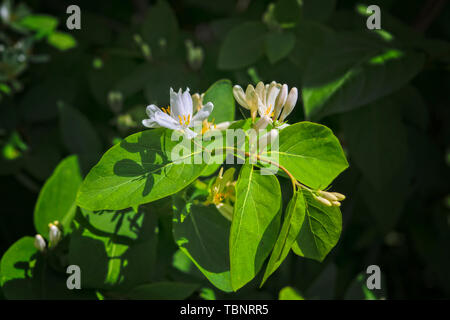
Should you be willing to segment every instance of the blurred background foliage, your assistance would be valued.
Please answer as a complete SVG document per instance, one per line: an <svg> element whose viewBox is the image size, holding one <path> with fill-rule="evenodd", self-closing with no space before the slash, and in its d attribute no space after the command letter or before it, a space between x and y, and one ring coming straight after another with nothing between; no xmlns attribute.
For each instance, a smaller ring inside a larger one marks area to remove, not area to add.
<svg viewBox="0 0 450 320"><path fill-rule="evenodd" d="M276 81L300 88L301 96L290 122L309 120L328 125L339 138L350 162L350 168L336 180L333 188L347 195L343 208L343 231L340 241L323 263L303 259L291 254L269 281L259 290L257 280L236 293L226 294L214 288L176 246L171 231L171 199L164 199L151 206L98 215L93 222L83 210L76 212L76 224L86 226L71 233L68 261L79 265L91 275L107 272L109 278L99 284L97 277L82 280L82 286L95 289L76 296L89 298L120 297L113 293L126 288L130 298L168 298L335 299L422 299L450 297L450 196L449 188L450 138L448 91L450 87L450 9L445 1L399 1L275 0L85 1L76 1L81 9L81 30L68 30L66 9L73 1L2 1L0 9L1 24L0 35L0 256L21 237L34 235L33 215L39 191L60 162L69 155L77 154L84 175L99 160L102 153L127 135L144 129L141 124L147 104L168 105L169 88L189 87L192 92L204 92L215 81L225 78L243 86L260 81ZM366 267L373 264L379 265L382 272L382 290L372 291L365 289ZM366 5L380 5L382 31L369 31L366 27ZM48 297L64 298L66 294L64 274L51 272ZM22 238L18 244L18 256L28 257L31 238ZM10 284L4 296L24 298L19 284ZM54 182L57 190L76 182L63 180ZM69 157L60 164L71 173L73 160ZM37 258L34 269L46 264ZM247 116L239 109L236 119ZM78 173L70 174L80 181Z"/></svg>

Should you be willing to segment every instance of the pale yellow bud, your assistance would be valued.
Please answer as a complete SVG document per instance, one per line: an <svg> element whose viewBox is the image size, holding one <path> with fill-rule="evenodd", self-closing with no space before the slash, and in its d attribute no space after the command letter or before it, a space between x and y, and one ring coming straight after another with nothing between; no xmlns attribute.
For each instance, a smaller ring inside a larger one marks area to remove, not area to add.
<svg viewBox="0 0 450 320"><path fill-rule="evenodd" d="M323 191L318 191L319 195L328 200L333 201L338 201L338 198L336 196L329 192Z"/></svg>
<svg viewBox="0 0 450 320"><path fill-rule="evenodd" d="M328 200L319 196L315 196L315 199L322 203L323 204L327 206L332 206L332 203Z"/></svg>
<svg viewBox="0 0 450 320"><path fill-rule="evenodd" d="M197 93L193 94L192 97L194 110L198 111L203 107L202 100L201 96Z"/></svg>
<svg viewBox="0 0 450 320"><path fill-rule="evenodd" d="M246 102L246 96L243 90L239 85L235 85L233 88L233 94L237 102L243 107L247 109L249 109L249 107Z"/></svg>
<svg viewBox="0 0 450 320"><path fill-rule="evenodd" d="M283 109L280 119L281 122L291 113L295 106L298 98L298 92L297 88L293 87L290 91L288 96L287 97L286 102Z"/></svg>
<svg viewBox="0 0 450 320"><path fill-rule="evenodd" d="M331 192L331 194L332 194L336 197L338 201L341 201L345 199L346 198L345 195L342 194L337 192Z"/></svg>
<svg viewBox="0 0 450 320"><path fill-rule="evenodd" d="M285 103L287 98L288 92L288 87L285 83L281 88L279 93L276 99L275 104L274 114L272 118L274 121L278 118Z"/></svg>
<svg viewBox="0 0 450 320"><path fill-rule="evenodd" d="M333 201L331 202L333 206L335 206L340 207L341 205L342 204L338 201Z"/></svg>

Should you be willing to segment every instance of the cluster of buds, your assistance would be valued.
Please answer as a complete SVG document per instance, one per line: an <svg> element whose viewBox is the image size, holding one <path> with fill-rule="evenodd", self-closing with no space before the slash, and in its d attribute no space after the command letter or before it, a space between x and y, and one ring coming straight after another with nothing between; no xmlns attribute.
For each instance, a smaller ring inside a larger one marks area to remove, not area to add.
<svg viewBox="0 0 450 320"><path fill-rule="evenodd" d="M241 106L249 110L253 121L254 121L258 113L261 119L255 124L255 129L265 129L269 124L273 124L281 129L285 126L283 123L288 115L292 112L296 104L298 97L298 90L294 86L289 92L287 84L281 84L273 81L269 84L265 84L261 81L254 88L250 83L245 92L239 85L235 85L233 89L233 93L236 100Z"/></svg>
<svg viewBox="0 0 450 320"><path fill-rule="evenodd" d="M57 220L53 222L48 225L49 229L49 246L52 247L56 246L62 238L62 234L60 224ZM36 234L35 237L34 245L36 249L43 253L46 252L47 246L45 239L40 234Z"/></svg>
<svg viewBox="0 0 450 320"><path fill-rule="evenodd" d="M236 181L234 181L235 168L230 168L223 173L223 167L219 170L219 174L216 178L210 189L210 193L205 205L214 204L220 213L226 218L231 221L233 213L233 206L231 202L235 202L235 187Z"/></svg>
<svg viewBox="0 0 450 320"><path fill-rule="evenodd" d="M346 197L344 195L336 192L330 192L318 190L317 194L314 194L314 198L321 203L327 206L337 206L337 207L341 206L341 202L339 201L343 201Z"/></svg>

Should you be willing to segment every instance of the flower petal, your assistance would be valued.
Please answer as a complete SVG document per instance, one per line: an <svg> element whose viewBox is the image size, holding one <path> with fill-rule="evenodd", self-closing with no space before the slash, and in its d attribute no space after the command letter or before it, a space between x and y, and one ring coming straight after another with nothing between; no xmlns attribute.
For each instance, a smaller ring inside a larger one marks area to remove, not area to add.
<svg viewBox="0 0 450 320"><path fill-rule="evenodd" d="M185 92L182 95L182 100L184 108L185 113L182 114L186 116L191 115L192 117L193 111L193 103L189 88L187 88Z"/></svg>
<svg viewBox="0 0 450 320"><path fill-rule="evenodd" d="M192 118L192 121L190 122L189 127L191 127L195 125L196 123L200 122L209 117L214 107L214 106L212 102L209 102L203 106Z"/></svg>
<svg viewBox="0 0 450 320"><path fill-rule="evenodd" d="M197 133L196 133L190 129L188 128L186 128L182 130L184 134L185 134L188 139L191 139L195 137L196 135L197 137Z"/></svg>
<svg viewBox="0 0 450 320"><path fill-rule="evenodd" d="M157 112L154 117L154 121L158 123L161 127L163 127L176 130L181 129L182 129L182 127L175 119L163 112Z"/></svg>
<svg viewBox="0 0 450 320"><path fill-rule="evenodd" d="M146 112L149 117L149 118L153 118L153 115L157 112L162 110L155 105L153 104L150 105L148 105L146 109Z"/></svg>
<svg viewBox="0 0 450 320"><path fill-rule="evenodd" d="M144 119L143 121L142 119L142 123L145 127L152 128L156 128L161 126L155 121L151 119Z"/></svg>

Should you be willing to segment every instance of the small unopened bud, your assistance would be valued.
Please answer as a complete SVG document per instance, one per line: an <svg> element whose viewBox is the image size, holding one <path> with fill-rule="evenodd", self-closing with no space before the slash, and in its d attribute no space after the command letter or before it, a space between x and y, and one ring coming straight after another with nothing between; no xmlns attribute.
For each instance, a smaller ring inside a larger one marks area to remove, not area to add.
<svg viewBox="0 0 450 320"><path fill-rule="evenodd" d="M283 109L282 113L280 117L280 121L283 122L286 117L291 113L295 106L298 98L298 92L297 88L293 87L290 91L288 96L287 97L286 102Z"/></svg>
<svg viewBox="0 0 450 320"><path fill-rule="evenodd" d="M319 196L315 196L315 199L322 203L323 204L327 206L332 206L332 203L328 200L324 198Z"/></svg>
<svg viewBox="0 0 450 320"><path fill-rule="evenodd" d="M56 226L52 224L50 225L49 226L49 236L50 242L53 247L55 245L60 241L61 237L61 233L60 229Z"/></svg>
<svg viewBox="0 0 450 320"><path fill-rule="evenodd" d="M202 100L201 96L197 93L196 93L192 95L193 105L194 110L198 112L203 106L202 101Z"/></svg>
<svg viewBox="0 0 450 320"><path fill-rule="evenodd" d="M340 207L341 205L342 204L338 201L333 201L331 202L333 206L335 206Z"/></svg>
<svg viewBox="0 0 450 320"><path fill-rule="evenodd" d="M261 80L256 86L255 90L259 98L264 106L266 103L266 97L265 86L263 82Z"/></svg>
<svg viewBox="0 0 450 320"><path fill-rule="evenodd" d="M221 203L217 205L216 206L216 207L218 210L227 220L232 221L233 211L233 206L230 205L225 203Z"/></svg>
<svg viewBox="0 0 450 320"><path fill-rule="evenodd" d="M249 107L246 101L246 95L243 90L239 85L235 85L233 88L233 94L236 100L240 105L246 109L249 109Z"/></svg>
<svg viewBox="0 0 450 320"><path fill-rule="evenodd" d="M338 198L336 196L329 192L323 191L318 191L319 195L328 200L333 201L338 201Z"/></svg>
<svg viewBox="0 0 450 320"><path fill-rule="evenodd" d="M273 118L274 121L278 118L285 103L288 95L288 86L285 84L283 84L278 95L276 99Z"/></svg>
<svg viewBox="0 0 450 320"><path fill-rule="evenodd" d="M246 94L246 101L248 108L250 111L252 120L254 121L256 117L259 103L260 99L258 99L257 93L252 85L248 85L246 91L245 96Z"/></svg>
<svg viewBox="0 0 450 320"><path fill-rule="evenodd" d="M214 129L219 130L224 130L228 129L228 128L231 124L233 122L227 121L223 122L222 122L216 125L214 125Z"/></svg>
<svg viewBox="0 0 450 320"><path fill-rule="evenodd" d="M44 239L40 234L36 234L35 237L34 244L35 248L41 252L45 252L46 248L46 243Z"/></svg>
<svg viewBox="0 0 450 320"><path fill-rule="evenodd" d="M345 195L342 194L337 192L331 192L331 194L333 194L337 199L339 201L345 200L346 196L345 198Z"/></svg>

